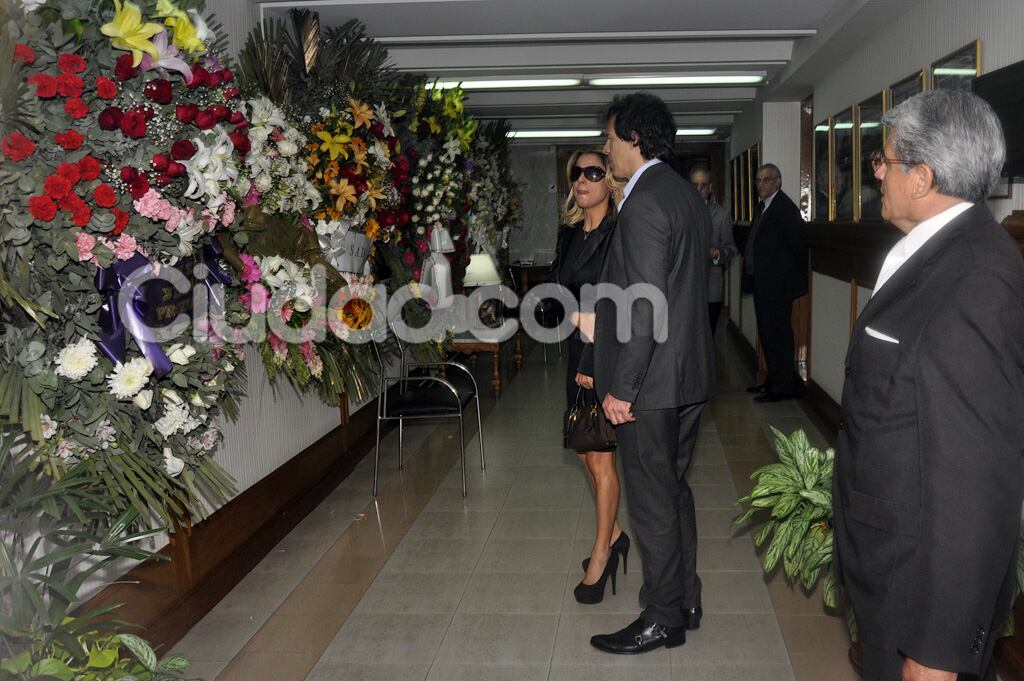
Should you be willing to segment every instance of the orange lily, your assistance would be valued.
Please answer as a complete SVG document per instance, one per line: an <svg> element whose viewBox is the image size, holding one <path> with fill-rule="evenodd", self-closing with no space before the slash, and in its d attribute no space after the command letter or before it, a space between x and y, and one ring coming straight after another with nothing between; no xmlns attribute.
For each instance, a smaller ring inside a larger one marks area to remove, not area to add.
<svg viewBox="0 0 1024 681"><path fill-rule="evenodd" d="M384 200L386 197L382 190L374 186L372 181L367 183L367 188L364 194L364 196L370 204L371 210L376 210L376 204L377 200Z"/></svg>
<svg viewBox="0 0 1024 681"><path fill-rule="evenodd" d="M343 178L337 181L332 181L328 182L331 194L337 197L335 201L335 209L343 213L348 203L357 204L357 198L355 188L349 183L347 179Z"/></svg>
<svg viewBox="0 0 1024 681"><path fill-rule="evenodd" d="M346 110L352 114L355 129L364 126L369 128L374 119L372 109L364 103L350 97L350 106Z"/></svg>

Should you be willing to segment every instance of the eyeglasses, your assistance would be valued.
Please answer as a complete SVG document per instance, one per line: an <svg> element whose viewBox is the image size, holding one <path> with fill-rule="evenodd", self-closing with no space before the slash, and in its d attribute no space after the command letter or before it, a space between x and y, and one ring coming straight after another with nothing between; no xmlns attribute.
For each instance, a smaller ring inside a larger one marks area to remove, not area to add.
<svg viewBox="0 0 1024 681"><path fill-rule="evenodd" d="M569 177L571 182L576 182L582 174L589 182L598 182L604 179L606 175L606 171L602 168L598 166L589 166L585 167L575 166L571 169Z"/></svg>
<svg viewBox="0 0 1024 681"><path fill-rule="evenodd" d="M876 150L870 154L870 161L873 171L876 172L884 165L895 164L899 164L907 166L913 166L917 164L915 162L903 159L893 158L887 158L882 150Z"/></svg>
<svg viewBox="0 0 1024 681"><path fill-rule="evenodd" d="M767 184L779 178L768 176L770 177L755 177L755 184L761 185L762 184Z"/></svg>

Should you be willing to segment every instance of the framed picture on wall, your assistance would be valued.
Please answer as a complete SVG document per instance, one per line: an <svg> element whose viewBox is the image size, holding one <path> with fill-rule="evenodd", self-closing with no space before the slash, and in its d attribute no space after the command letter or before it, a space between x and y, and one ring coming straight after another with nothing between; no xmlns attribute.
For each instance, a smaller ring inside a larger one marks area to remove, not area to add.
<svg viewBox="0 0 1024 681"><path fill-rule="evenodd" d="M830 191L831 185L831 119L829 118L815 125L813 138L814 148L813 193L812 214L814 220L827 221L832 219L832 204Z"/></svg>
<svg viewBox="0 0 1024 681"><path fill-rule="evenodd" d="M856 186L854 181L855 155L854 112L851 107L833 117L832 128L833 163L831 171L831 196L835 206L832 218L839 220L854 220L857 202L856 197Z"/></svg>
<svg viewBox="0 0 1024 681"><path fill-rule="evenodd" d="M931 89L950 89L968 91L972 90L974 79L981 74L981 40L976 40L935 62L931 65Z"/></svg>
<svg viewBox="0 0 1024 681"><path fill-rule="evenodd" d="M1013 181L1012 177L1003 176L999 180L996 186L987 198L991 199L1008 199L1012 198Z"/></svg>
<svg viewBox="0 0 1024 681"><path fill-rule="evenodd" d="M892 108L896 106L917 94L925 91L926 83L926 72L924 69L895 83L889 89L888 108Z"/></svg>
<svg viewBox="0 0 1024 681"><path fill-rule="evenodd" d="M878 184L871 161L871 154L884 148L884 130L881 125L881 117L884 110L884 92L858 104L855 110L856 145L858 162L855 171L855 183L858 189L856 220L880 220L881 196Z"/></svg>
<svg viewBox="0 0 1024 681"><path fill-rule="evenodd" d="M738 158L739 160L739 221L747 221L751 220L751 214L748 207L749 183L750 174L749 169L749 154L743 151Z"/></svg>
<svg viewBox="0 0 1024 681"><path fill-rule="evenodd" d="M759 144L753 144L747 151L749 162L749 189L748 194L750 219L753 220L756 205L759 201L756 180L756 173L760 163L760 151Z"/></svg>
<svg viewBox="0 0 1024 681"><path fill-rule="evenodd" d="M732 218L734 222L739 221L738 200L739 195L738 188L738 166L737 159L733 158L730 162L729 168L730 178L730 192L732 208Z"/></svg>

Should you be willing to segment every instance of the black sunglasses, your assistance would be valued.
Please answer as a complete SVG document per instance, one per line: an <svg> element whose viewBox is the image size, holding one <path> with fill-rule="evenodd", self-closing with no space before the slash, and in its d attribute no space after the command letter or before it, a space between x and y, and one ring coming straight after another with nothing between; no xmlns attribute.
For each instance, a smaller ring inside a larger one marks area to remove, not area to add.
<svg viewBox="0 0 1024 681"><path fill-rule="evenodd" d="M589 182L598 182L604 179L606 174L605 170L597 166L589 166L585 167L575 166L571 169L569 177L571 182L576 182L582 174Z"/></svg>

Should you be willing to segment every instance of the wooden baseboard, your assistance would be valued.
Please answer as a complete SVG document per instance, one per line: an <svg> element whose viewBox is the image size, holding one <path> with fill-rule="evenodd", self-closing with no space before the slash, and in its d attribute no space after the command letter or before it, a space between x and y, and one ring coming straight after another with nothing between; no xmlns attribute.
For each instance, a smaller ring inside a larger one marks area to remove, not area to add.
<svg viewBox="0 0 1024 681"><path fill-rule="evenodd" d="M180 528L172 534L171 543L160 552L171 560L144 562L84 604L80 611L121 603L115 614L117 619L138 625L146 637L165 652L207 613L287 535L306 515L320 504L372 449L376 422L376 400L351 415L347 424L336 428L212 514L209 518L192 528Z"/></svg>

